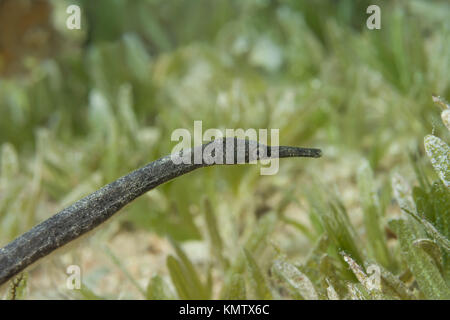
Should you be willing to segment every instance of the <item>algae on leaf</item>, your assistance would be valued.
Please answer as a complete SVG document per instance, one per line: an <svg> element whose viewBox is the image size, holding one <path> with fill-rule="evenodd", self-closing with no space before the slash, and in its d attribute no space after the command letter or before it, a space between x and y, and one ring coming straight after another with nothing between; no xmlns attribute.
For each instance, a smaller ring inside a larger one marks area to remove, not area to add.
<svg viewBox="0 0 450 320"><path fill-rule="evenodd" d="M416 226L412 220L398 219L390 221L390 225L399 238L400 247L402 256L417 281L419 287L427 299L450 299L450 289L447 285L433 259L421 249L414 245L414 241L419 239L420 234Z"/></svg>
<svg viewBox="0 0 450 320"><path fill-rule="evenodd" d="M436 172L446 187L450 187L450 149L448 145L443 141L439 138L433 135L427 135L424 139L425 149L430 160Z"/></svg>

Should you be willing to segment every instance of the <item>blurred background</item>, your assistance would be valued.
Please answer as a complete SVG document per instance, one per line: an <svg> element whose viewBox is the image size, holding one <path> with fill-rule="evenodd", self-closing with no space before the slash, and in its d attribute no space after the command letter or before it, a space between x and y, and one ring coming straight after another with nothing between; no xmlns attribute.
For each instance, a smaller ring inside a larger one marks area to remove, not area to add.
<svg viewBox="0 0 450 320"><path fill-rule="evenodd" d="M415 185L417 167L431 177L436 177L424 156L423 137L431 132L447 141L450 137L430 96L435 93L450 100L450 5L448 1L412 0L383 1L223 0L173 1L155 0L100 0L94 1L0 0L0 246L77 200L134 169L171 152L175 144L169 138L175 128L193 129L194 120L203 120L203 128L280 128L280 144L323 148L322 159L288 159L281 161L277 176L260 176L258 165L201 169L157 188L132 203L96 231L29 268L28 298L148 298L149 279L158 279L173 296L179 291L170 274L168 256L184 251L204 282L211 286L211 297L219 297L227 274L242 253L242 248L248 245L263 270L279 251L300 264L306 260L326 229L320 209L327 210L331 198L345 209L362 254L366 255L367 240L357 174L360 166L371 169L382 221L401 212L392 201L391 177L399 172L409 184ZM82 267L83 291L66 289L66 267L73 264ZM81 7L81 30L68 30L66 8L73 3ZM381 7L381 30L368 30L366 8L373 3ZM395 238L391 249L389 229L381 226L390 251L395 252ZM388 259L384 263L394 271L397 264Z"/></svg>

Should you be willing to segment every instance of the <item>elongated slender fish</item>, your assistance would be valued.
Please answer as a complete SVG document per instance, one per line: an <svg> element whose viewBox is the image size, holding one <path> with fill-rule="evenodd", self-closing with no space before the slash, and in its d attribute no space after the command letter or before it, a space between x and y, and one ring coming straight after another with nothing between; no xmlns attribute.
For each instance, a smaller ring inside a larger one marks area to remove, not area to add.
<svg viewBox="0 0 450 320"><path fill-rule="evenodd" d="M0 285L4 283L33 263L57 249L83 235L101 224L126 205L145 193L161 184L199 168L220 164L231 164L248 163L256 160L295 157L321 157L321 149L280 146L272 147L260 144L254 141L231 138L221 138L178 154L165 156L120 178L78 201L42 222L0 249ZM211 158L222 160L211 163L203 160L195 161L194 156L198 151L203 155L201 159L205 158L205 154ZM231 149L225 147L232 145Z"/></svg>

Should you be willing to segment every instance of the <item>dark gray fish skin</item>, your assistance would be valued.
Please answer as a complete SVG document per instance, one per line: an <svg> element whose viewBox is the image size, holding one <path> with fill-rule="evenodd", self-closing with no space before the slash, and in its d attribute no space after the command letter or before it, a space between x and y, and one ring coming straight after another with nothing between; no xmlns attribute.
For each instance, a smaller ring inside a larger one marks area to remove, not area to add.
<svg viewBox="0 0 450 320"><path fill-rule="evenodd" d="M37 225L2 248L0 248L0 285L4 283L33 263L57 249L90 231L104 222L123 207L138 197L161 184L199 168L214 165L203 162L196 164L194 162L175 164L173 158L182 157L183 153L178 155L168 155L152 162L120 178L78 201ZM233 164L246 163L257 160L272 158L303 157L312 157L316 158L321 156L321 149L316 149L280 146L276 147L265 146L254 141L245 140L234 138L222 138L189 150L184 155L194 160L194 152L203 152L207 146L217 152L221 152L223 160L227 159L227 149L223 148L227 143L234 146L232 157L235 161L231 163L222 162L224 164Z"/></svg>

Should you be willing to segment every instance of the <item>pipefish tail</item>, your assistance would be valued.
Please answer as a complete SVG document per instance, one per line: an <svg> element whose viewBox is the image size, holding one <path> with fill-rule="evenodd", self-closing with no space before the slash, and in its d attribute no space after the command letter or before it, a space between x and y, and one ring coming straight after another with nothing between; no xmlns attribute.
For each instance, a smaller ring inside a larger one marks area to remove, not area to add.
<svg viewBox="0 0 450 320"><path fill-rule="evenodd" d="M256 160L295 157L308 157L317 158L321 156L321 149L282 146L272 147L261 144L255 141L232 138L221 138L183 152L166 156L152 162L118 179L76 202L37 225L8 244L0 250L0 285L4 283L30 265L59 248L83 235L101 224L133 200L159 185L199 168L221 164L233 164L248 163ZM199 162L196 156L199 152L202 156ZM216 160L211 162L203 159L209 158Z"/></svg>

